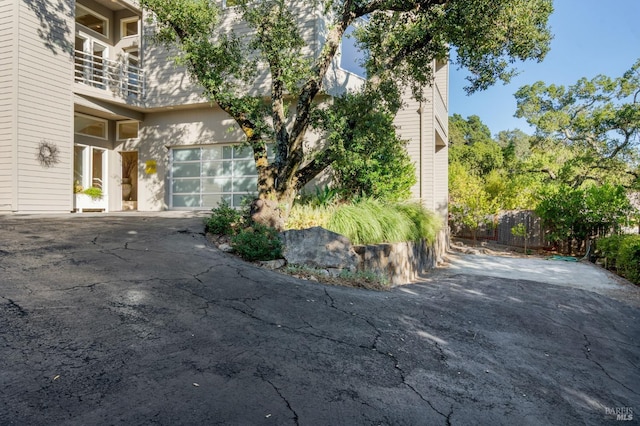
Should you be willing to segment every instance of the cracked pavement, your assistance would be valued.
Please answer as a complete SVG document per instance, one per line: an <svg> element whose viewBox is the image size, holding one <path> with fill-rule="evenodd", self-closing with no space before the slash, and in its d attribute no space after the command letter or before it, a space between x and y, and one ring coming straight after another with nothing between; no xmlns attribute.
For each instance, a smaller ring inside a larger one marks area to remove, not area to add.
<svg viewBox="0 0 640 426"><path fill-rule="evenodd" d="M613 297L583 288L519 279L516 270L511 278L438 270L418 283L381 292L331 286L295 279L245 263L212 247L203 236L202 217L175 213L154 215L130 214L43 216L0 216L0 425L206 424L261 425L418 425L514 424L525 425L619 424L608 409L631 408L636 425L640 416L640 309L636 302L639 289L628 284Z"/></svg>

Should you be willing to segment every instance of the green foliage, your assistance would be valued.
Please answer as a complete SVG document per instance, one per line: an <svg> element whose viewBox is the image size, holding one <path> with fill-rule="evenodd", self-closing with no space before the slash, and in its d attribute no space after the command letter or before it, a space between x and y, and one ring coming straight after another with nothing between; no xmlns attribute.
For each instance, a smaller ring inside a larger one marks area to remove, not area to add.
<svg viewBox="0 0 640 426"><path fill-rule="evenodd" d="M477 204L484 205L490 210L494 207L504 210L525 209L533 209L537 205L539 192L545 185L540 169L549 165L530 164L535 157L531 137L518 130L500 132L497 142L491 138L490 130L478 116L471 116L464 120L459 114L454 114L449 121L450 148L449 152L450 172L450 190L454 195L457 204L456 209L461 215L456 217L456 221L460 220L464 211L471 211L478 208ZM463 194L473 195L469 187L482 188L479 201L475 201L476 207L467 205Z"/></svg>
<svg viewBox="0 0 640 426"><path fill-rule="evenodd" d="M406 141L398 139L393 121L394 116L377 93L349 93L335 99L329 108L318 110L314 122L315 126L323 130L327 136L329 143L328 147L319 154L330 162L332 173L334 189L337 195L346 200L364 195L383 200L402 200L410 197L410 189L416 183L415 168L406 150Z"/></svg>
<svg viewBox="0 0 640 426"><path fill-rule="evenodd" d="M310 201L312 205L323 207L327 207L334 204L338 201L339 195L339 191L334 188L330 188L329 186L325 186L321 189L318 187L315 188L315 193L314 197Z"/></svg>
<svg viewBox="0 0 640 426"><path fill-rule="evenodd" d="M571 154L569 159L565 161L559 174L565 183L577 188L585 182L605 183L631 185L637 180L638 146L640 139L640 104L638 98L640 91L640 59L622 77L614 78L600 75L591 80L584 78L569 87L550 85L541 82L521 87L515 95L518 104L516 116L525 118L534 127L539 138L550 138L566 148Z"/></svg>
<svg viewBox="0 0 640 426"><path fill-rule="evenodd" d="M418 205L393 203L394 204L386 204L370 198L363 198L356 202L339 206L330 217L327 225L327 229L346 236L355 244L372 244L411 241L418 241L424 238L429 242L433 242L437 233L442 225L435 215Z"/></svg>
<svg viewBox="0 0 640 426"><path fill-rule="evenodd" d="M610 236L598 238L596 241L595 251L598 257L607 258L607 268L615 268L620 248L624 239L630 237L626 235L616 234Z"/></svg>
<svg viewBox="0 0 640 426"><path fill-rule="evenodd" d="M288 229L304 229L317 226L326 228L330 217L334 209L330 206L317 205L311 204L295 203L290 212L285 228Z"/></svg>
<svg viewBox="0 0 640 426"><path fill-rule="evenodd" d="M422 90L433 82L433 64L447 62L451 48L456 49L455 63L471 71L469 92L483 89L499 80L508 81L513 74L512 64L515 60L544 59L552 37L546 25L552 10L552 0L483 0L442 2L406 1L358 2L329 0L309 3L268 0L258 2L238 0L233 12L239 27L250 29L239 35L230 27L219 2L204 0L141 0L141 7L154 13L158 40L178 49L180 62L203 90L204 96L232 117L253 150L261 185L257 189L260 196L291 204L298 190L333 163L345 187L355 181L355 192L385 198L406 197L410 165L399 153L404 145L392 135L389 119L399 105L400 93L409 86L417 99L421 98ZM346 30L353 25L357 26L354 36L364 53L368 80L364 90L370 93L380 93L386 104L386 110L367 111L361 103L355 108L345 110L344 122L334 116L327 127L327 139L336 146L331 156L306 151L302 143L309 128L312 114L324 94L322 83L328 77ZM323 44L308 46L304 33L321 13L325 18ZM265 143L275 141L276 154L273 162L267 157ZM271 81L270 93L256 93L255 88L265 81ZM352 132L346 123L357 125Z"/></svg>
<svg viewBox="0 0 640 426"><path fill-rule="evenodd" d="M223 235L233 235L239 227L241 227L243 223L243 218L241 213L237 210L229 206L229 203L223 201L219 203L217 207L213 209L210 217L205 220L205 226L206 232Z"/></svg>
<svg viewBox="0 0 640 426"><path fill-rule="evenodd" d="M345 281L351 285L364 288L378 290L384 290L389 288L389 280L384 276L378 274L372 271L358 271L352 272L348 270L342 270L337 277L344 282ZM294 275L313 276L322 281L327 279L327 271L310 267L305 265L287 265L283 270L283 272Z"/></svg>
<svg viewBox="0 0 640 426"><path fill-rule="evenodd" d="M499 206L497 202L493 200L484 188L483 183L481 178L471 173L462 165L458 163L452 163L449 168L450 193L449 202L449 207L450 217L453 223L467 227L475 233L482 225L493 224L493 216L498 213Z"/></svg>
<svg viewBox="0 0 640 426"><path fill-rule="evenodd" d="M411 231L413 236L412 240L424 239L432 244L435 240L438 233L442 227L442 223L439 217L432 213L419 203L404 203L400 204L395 204L394 207L400 212L404 213L411 221L415 229Z"/></svg>
<svg viewBox="0 0 640 426"><path fill-rule="evenodd" d="M640 284L640 235L615 235L598 239L596 244L598 256L607 258L607 267L613 268L622 276L636 284Z"/></svg>
<svg viewBox="0 0 640 426"><path fill-rule="evenodd" d="M104 198L103 197L103 192L101 188L93 187L92 187L82 190L82 193L87 195L91 197L91 198L95 200Z"/></svg>
<svg viewBox="0 0 640 426"><path fill-rule="evenodd" d="M479 116L475 115L471 115L465 119L459 114L453 114L449 119L448 125L449 127L449 141L451 146L469 145L473 145L477 143L488 143L492 142L491 132L487 125L482 122Z"/></svg>
<svg viewBox="0 0 640 426"><path fill-rule="evenodd" d="M380 76L392 72L395 79L403 80L411 76L412 80L419 82L429 81L432 71L431 64L434 59L445 60L449 55L450 47L456 50L455 60L458 66L469 69L471 74L468 78L469 84L465 89L469 92L485 89L499 80L507 82L513 76L512 59L534 58L541 61L548 50L551 35L545 25L553 9L551 1L541 0L522 1L514 0L476 0L472 1L437 2L427 3L418 1L398 2L381 2L382 7L375 11L371 11L372 2L367 2L354 9L370 15L368 21L357 28L355 35L360 47L368 54L365 64L368 76ZM340 8L350 2L330 2ZM343 10L336 10L340 15Z"/></svg>
<svg viewBox="0 0 640 426"><path fill-rule="evenodd" d="M385 288L389 287L389 281L386 277L376 273L372 271L358 271L352 272L348 270L342 270L339 275L339 278L360 282L364 281L366 283L375 285L376 287L380 287Z"/></svg>
<svg viewBox="0 0 640 426"><path fill-rule="evenodd" d="M524 223L519 223L519 224L511 228L511 231L512 235L519 237L526 238L528 235L527 229Z"/></svg>
<svg viewBox="0 0 640 426"><path fill-rule="evenodd" d="M565 240L569 242L573 240L581 241L590 236L605 235L611 232L618 232L621 226L627 222L633 211L632 207L626 195L624 188L620 186L614 187L609 185L597 186L592 186L586 189L574 189L566 185L562 185L557 188L546 193L536 209L545 226L550 230L548 237L551 241L558 241Z"/></svg>
<svg viewBox="0 0 640 426"><path fill-rule="evenodd" d="M282 244L279 238L277 230L258 223L254 223L250 226L242 229L231 237L231 245L238 254L244 259L249 261L260 260L271 260L281 258L282 254Z"/></svg>

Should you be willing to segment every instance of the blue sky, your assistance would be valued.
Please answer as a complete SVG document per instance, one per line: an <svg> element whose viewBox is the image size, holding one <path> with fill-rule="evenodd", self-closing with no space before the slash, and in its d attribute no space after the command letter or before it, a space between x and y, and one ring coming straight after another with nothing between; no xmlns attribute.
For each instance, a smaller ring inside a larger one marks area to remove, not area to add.
<svg viewBox="0 0 640 426"><path fill-rule="evenodd" d="M554 12L550 19L551 30L554 35L550 51L542 63L530 62L520 63L516 66L522 72L507 85L500 83L482 92L467 96L463 89L466 83L464 70L450 69L450 114L457 113L465 117L473 114L478 115L494 135L502 130L518 128L528 133L533 132L524 119L515 119L516 102L513 95L521 86L534 83L541 80L548 84L567 85L573 84L582 77L592 78L599 74L618 77L631 67L640 56L640 0L555 0L554 5Z"/></svg>
<svg viewBox="0 0 640 426"><path fill-rule="evenodd" d="M450 114L458 113L466 118L471 115L478 115L494 135L503 130L518 128L528 133L534 132L524 120L513 117L516 109L516 103L513 95L521 86L534 83L540 80L548 84L571 85L582 77L592 78L601 73L616 78L630 68L640 56L640 0L554 0L554 12L550 19L551 30L554 35L550 51L542 63L533 62L517 63L516 67L522 72L507 85L500 83L484 91L467 96L464 91L466 72L452 67L450 71ZM345 45L345 57L349 54Z"/></svg>

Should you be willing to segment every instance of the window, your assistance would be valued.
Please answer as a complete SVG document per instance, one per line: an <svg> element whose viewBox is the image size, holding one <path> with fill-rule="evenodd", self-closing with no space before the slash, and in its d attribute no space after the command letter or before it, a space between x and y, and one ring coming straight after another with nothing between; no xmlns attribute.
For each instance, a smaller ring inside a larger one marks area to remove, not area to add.
<svg viewBox="0 0 640 426"><path fill-rule="evenodd" d="M117 123L116 132L117 136L117 140L121 140L138 138L138 133L139 125L138 121L121 121Z"/></svg>
<svg viewBox="0 0 640 426"><path fill-rule="evenodd" d="M139 34L139 17L132 17L130 18L126 18L121 20L121 33L120 37L122 38L126 37L135 36Z"/></svg>
<svg viewBox="0 0 640 426"><path fill-rule="evenodd" d="M141 97L143 90L143 83L141 79L141 72L139 54L139 50L135 48L126 51L125 61L126 65L125 71L126 73L126 81L124 85L128 96L137 97L135 98Z"/></svg>
<svg viewBox="0 0 640 426"><path fill-rule="evenodd" d="M109 20L95 12L81 5L76 4L75 15L75 22L106 37L110 36L109 35L108 26L109 28Z"/></svg>
<svg viewBox="0 0 640 426"><path fill-rule="evenodd" d="M211 146L180 148L173 148L171 152L171 183L170 188L171 208L215 208L219 202L225 201L234 207L240 207L243 198L256 193L257 189L257 173L251 148L234 145L217 145ZM271 146L268 146L268 157L273 158L274 154Z"/></svg>
<svg viewBox="0 0 640 426"><path fill-rule="evenodd" d="M105 89L107 81L108 55L108 50L106 45L91 38L82 33L78 33L75 38L75 47L76 51L74 56L75 62L75 80L98 88Z"/></svg>
<svg viewBox="0 0 640 426"><path fill-rule="evenodd" d="M103 119L82 114L75 113L74 118L74 133L102 139L107 139L108 134L107 127L108 121Z"/></svg>
<svg viewBox="0 0 640 426"><path fill-rule="evenodd" d="M86 189L92 187L100 188L104 191L106 190L105 183L105 176L107 168L107 157L105 149L83 145L76 144L74 147L74 188L81 189Z"/></svg>

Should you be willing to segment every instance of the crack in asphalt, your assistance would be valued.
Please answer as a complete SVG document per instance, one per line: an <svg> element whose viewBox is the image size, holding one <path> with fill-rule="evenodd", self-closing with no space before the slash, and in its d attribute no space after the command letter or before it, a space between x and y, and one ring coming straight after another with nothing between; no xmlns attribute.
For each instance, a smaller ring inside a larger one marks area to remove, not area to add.
<svg viewBox="0 0 640 426"><path fill-rule="evenodd" d="M17 311L18 315L23 317L28 315L28 312L20 305L10 298L5 298L7 297L0 296L1 297L8 302L7 304L11 310Z"/></svg>
<svg viewBox="0 0 640 426"><path fill-rule="evenodd" d="M394 355L392 353L383 351L378 348L378 343L382 336L382 333L376 325L371 320L356 313L346 311L335 306L335 301L329 293L327 289L325 289L325 294L332 303L326 305L340 312L353 315L367 323L376 333L372 344L368 347L360 345L361 348L375 351L377 353L390 359L393 363L394 369L398 371L403 384L417 395L422 400L435 412L445 418L447 426L451 426L451 417L453 413L453 404L451 407L450 412L446 414L440 411L416 389L406 381L406 373L400 366L398 358ZM447 358L440 346L436 342L436 346L441 354L440 358L446 363Z"/></svg>
<svg viewBox="0 0 640 426"><path fill-rule="evenodd" d="M205 284L199 277L208 273L212 270L218 266L216 265L212 265L204 271L196 274L193 274L193 278L201 284Z"/></svg>
<svg viewBox="0 0 640 426"><path fill-rule="evenodd" d="M617 383L624 388L634 394L639 395L636 391L630 388L623 383L611 376L605 368L597 361L591 358L591 350L590 348L591 344L586 334L583 334L585 341L584 349L583 349L586 359L592 362L600 368L609 379Z"/></svg>
<svg viewBox="0 0 640 426"><path fill-rule="evenodd" d="M541 314L542 317L548 320L555 326L559 326L567 328L579 334L584 334L582 330L577 329L568 324L559 321L547 315ZM640 345L635 344L619 340L606 336L599 335L595 334L590 334L594 337L598 339L606 340L634 348L640 347ZM562 315L566 317L565 313Z"/></svg>
<svg viewBox="0 0 640 426"><path fill-rule="evenodd" d="M291 404L288 400L282 393L279 388L275 386L275 384L268 379L263 376L259 374L258 377L262 380L270 385L278 395L284 402L286 405L288 409L293 415L293 420L296 425L299 425L299 417L297 413L293 408Z"/></svg>

